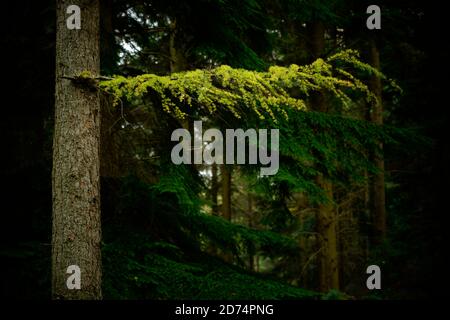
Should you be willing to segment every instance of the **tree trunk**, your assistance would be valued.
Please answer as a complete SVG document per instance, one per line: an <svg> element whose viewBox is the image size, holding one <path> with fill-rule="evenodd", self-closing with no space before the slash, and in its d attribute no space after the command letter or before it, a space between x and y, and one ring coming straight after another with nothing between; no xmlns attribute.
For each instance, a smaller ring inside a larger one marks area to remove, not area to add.
<svg viewBox="0 0 450 320"><path fill-rule="evenodd" d="M212 215L217 216L219 216L218 197L219 186L218 179L218 167L216 163L211 164L211 187L210 191L211 201L211 205ZM211 243L209 247L208 252L213 255L217 255L217 248Z"/></svg>
<svg viewBox="0 0 450 320"><path fill-rule="evenodd" d="M338 253L337 230L336 212L333 203L333 188L332 184L326 177L318 176L316 182L324 191L329 201L318 206L316 219L317 221L317 231L319 235L319 245L320 249L319 260L319 287L321 291L325 292L331 289L339 289L339 272ZM314 60L320 57L323 53L325 46L325 29L323 23L319 21L314 21L309 27L309 36L311 55ZM312 107L315 111L324 112L328 112L325 97L320 91L312 96Z"/></svg>
<svg viewBox="0 0 450 320"><path fill-rule="evenodd" d="M384 164L384 161L381 155L372 154L372 161L380 172L373 176L370 188L370 197L369 195L373 229L373 240L374 244L378 244L382 242L386 234L386 221L385 198ZM377 75L372 75L369 84L369 89L377 96L377 103L374 104L370 113L370 120L377 125L383 125L383 116L382 93L381 79ZM375 40L370 40L369 57L369 64L378 70L380 70L380 58L378 49ZM379 148L383 150L383 146L380 142Z"/></svg>
<svg viewBox="0 0 450 320"><path fill-rule="evenodd" d="M320 263L319 286L321 291L325 292L331 289L339 289L339 269L337 231L337 224L335 207L331 201L333 200L333 185L323 177L321 175L317 180L320 187L324 190L329 202L319 205L317 217L317 230L320 236Z"/></svg>
<svg viewBox="0 0 450 320"><path fill-rule="evenodd" d="M218 216L219 215L218 210L219 212L218 205L218 187L219 189L218 182L218 168L216 162L211 165L212 174L211 181L211 192L212 210L212 214L216 216Z"/></svg>
<svg viewBox="0 0 450 320"><path fill-rule="evenodd" d="M253 201L251 193L247 193L247 207L248 221L248 225L249 229L254 227L253 218L253 213L254 215L253 208ZM248 253L249 269L250 271L254 271L255 248L252 242L249 245Z"/></svg>
<svg viewBox="0 0 450 320"><path fill-rule="evenodd" d="M101 73L104 75L110 75L115 73L116 65L118 58L117 52L118 52L115 42L115 38L113 22L113 0L101 0L100 3L100 51Z"/></svg>
<svg viewBox="0 0 450 320"><path fill-rule="evenodd" d="M55 116L55 128L53 146L53 170L52 174L53 190L52 271L52 295L54 299L101 299L101 245L99 159L100 124L100 102L98 92L93 88L86 87L63 77L73 77L87 70L93 75L98 75L100 70L99 47L99 0L62 0L57 2L56 69ZM81 10L81 29L68 30L65 20L70 16L66 12L68 5L78 5ZM69 289L65 282L69 276L66 269L73 264L81 269L81 289Z"/></svg>
<svg viewBox="0 0 450 320"><path fill-rule="evenodd" d="M184 71L188 68L186 57L180 45L182 41L179 38L179 30L177 25L177 21L178 20L174 19L170 27L169 47L170 65L170 72L173 73Z"/></svg>
<svg viewBox="0 0 450 320"><path fill-rule="evenodd" d="M310 55L313 61L319 58L323 54L325 47L325 29L324 24L320 21L314 21L310 23L308 27L309 39Z"/></svg>
<svg viewBox="0 0 450 320"><path fill-rule="evenodd" d="M232 218L231 199L231 170L225 164L221 165L222 183L222 216L227 220L231 222ZM225 253L223 258L227 263L232 263L233 259L232 255L229 253Z"/></svg>
<svg viewBox="0 0 450 320"><path fill-rule="evenodd" d="M227 168L225 164L221 166L222 176L222 214L225 219L229 221L231 221L232 217L231 202L231 175L230 168Z"/></svg>

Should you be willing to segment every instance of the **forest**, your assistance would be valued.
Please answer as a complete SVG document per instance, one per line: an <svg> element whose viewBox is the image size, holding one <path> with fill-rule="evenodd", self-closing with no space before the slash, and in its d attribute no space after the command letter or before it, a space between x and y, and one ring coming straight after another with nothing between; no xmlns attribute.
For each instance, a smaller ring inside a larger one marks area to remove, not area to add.
<svg viewBox="0 0 450 320"><path fill-rule="evenodd" d="M445 222L450 156L446 94L449 54L444 11L438 2L411 0L370 2L359 0L49 0L37 1L25 0L4 2L0 41L3 53L1 138L2 142L2 213L0 255L2 262L1 295L3 299L64 300L388 300L434 299L445 295Z"/></svg>

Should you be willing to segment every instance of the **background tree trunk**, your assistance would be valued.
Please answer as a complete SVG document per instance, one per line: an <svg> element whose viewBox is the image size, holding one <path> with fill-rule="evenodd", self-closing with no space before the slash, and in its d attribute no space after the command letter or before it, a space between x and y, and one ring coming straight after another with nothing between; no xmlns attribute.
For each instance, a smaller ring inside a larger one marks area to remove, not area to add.
<svg viewBox="0 0 450 320"><path fill-rule="evenodd" d="M211 191L212 211L213 215L217 216L219 215L218 200L218 191L219 187L218 182L218 167L216 163L213 163L211 166L212 177L211 178Z"/></svg>
<svg viewBox="0 0 450 320"><path fill-rule="evenodd" d="M55 111L55 126L53 146L53 170L52 175L53 191L52 269L52 295L54 299L101 299L101 242L99 160L100 123L100 105L99 94L96 90L73 82L62 76L75 76L86 70L93 75L99 75L100 70L99 47L99 0L63 0L57 2L56 74ZM67 277L66 270L69 265L78 265L81 270L81 290L69 290L66 285ZM66 20L69 16L66 12L68 5L78 5L81 10L81 29L68 30Z"/></svg>
<svg viewBox="0 0 450 320"><path fill-rule="evenodd" d="M381 155L372 154L372 160L379 172L372 177L372 182L370 188L370 197L369 195L373 229L373 239L374 244L378 244L382 242L386 234L386 220L385 197L384 161ZM377 103L373 105L370 115L370 120L377 125L383 125L383 112L381 79L377 75L372 75L369 84L369 89L377 96ZM375 40L372 39L369 44L369 64L378 70L380 70L380 55ZM379 148L383 150L383 145L380 143Z"/></svg>
<svg viewBox="0 0 450 320"><path fill-rule="evenodd" d="M249 191L247 194L247 207L248 221L248 225L249 229L254 227L253 216L254 214L252 194ZM249 270L254 272L255 249L253 245L253 243L249 244L248 258L249 264Z"/></svg>
<svg viewBox="0 0 450 320"><path fill-rule="evenodd" d="M230 169L225 166L227 165L223 165L221 166L222 180L222 213L223 217L229 221L231 221L232 217L231 202L231 174Z"/></svg>
<svg viewBox="0 0 450 320"><path fill-rule="evenodd" d="M318 206L317 211L317 229L319 236L319 245L320 249L319 260L319 289L324 292L334 289L339 289L339 274L338 251L336 212L333 203L333 188L332 183L322 176L318 176L316 182L324 191L327 198L328 202ZM325 27L321 21L313 21L309 27L309 36L311 56L314 61L323 54L325 46ZM312 96L312 107L315 111L324 112L328 112L325 97L320 91Z"/></svg>
<svg viewBox="0 0 450 320"><path fill-rule="evenodd" d="M173 73L179 72L187 70L188 66L187 60L185 56L185 52L183 52L181 43L182 41L179 36L179 31L176 18L172 22L170 26L169 48L170 64L170 72Z"/></svg>
<svg viewBox="0 0 450 320"><path fill-rule="evenodd" d="M331 182L327 181L324 177L320 176L317 181L319 185L324 191L329 202L319 205L317 213L317 230L320 236L320 242L319 240L321 250L319 255L320 259L319 268L320 272L319 277L319 287L321 291L325 292L331 289L339 289L339 270L338 249L337 226L336 212L333 203L333 186Z"/></svg>
<svg viewBox="0 0 450 320"><path fill-rule="evenodd" d="M231 184L232 178L231 174L231 170L225 164L221 165L222 185L222 217L231 222L232 218L232 213L231 192ZM232 263L234 257L229 253L225 253L223 258L227 263Z"/></svg>

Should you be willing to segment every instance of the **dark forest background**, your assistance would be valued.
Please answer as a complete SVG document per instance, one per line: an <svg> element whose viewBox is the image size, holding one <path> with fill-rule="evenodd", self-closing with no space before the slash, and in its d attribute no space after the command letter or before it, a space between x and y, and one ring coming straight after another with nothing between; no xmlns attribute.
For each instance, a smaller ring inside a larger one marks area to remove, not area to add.
<svg viewBox="0 0 450 320"><path fill-rule="evenodd" d="M101 44L102 75L136 75L144 73L167 74L172 72L227 64L237 68L264 70L271 65L305 64L312 62L306 46L306 25L317 18L325 22L327 35L326 55L342 45L361 51L362 61L367 60L367 43L374 38L380 51L381 71L396 81L404 93L393 98L390 92L384 92L384 122L393 127L414 129L427 142L402 145L401 152L395 147L385 146L386 209L388 218L386 240L376 245L365 244L370 235L366 213L371 210L354 201L347 210L351 217L340 228L340 288L320 293L327 299L414 299L441 297L445 288L446 270L444 260L448 253L445 242L450 153L448 141L449 127L447 108L449 46L446 22L448 14L438 1L378 1L382 11L382 31L369 31L365 25L367 4L363 1L181 1L102 1ZM163 169L153 162L137 163L129 153L147 137L133 136L132 142L124 142L126 127L115 136L122 151L115 160L107 157L113 152L103 150L107 165L120 161L120 172L102 176L103 269L103 296L114 299L141 299L314 298L319 294L318 269L311 238L303 241L302 235L314 230L314 219L294 224L310 206L302 195L279 188L280 196L268 204L266 191L252 190L253 207L247 210L247 179L233 170L232 197L233 217L229 225L213 214L223 202L210 204L211 181L182 171L171 173L172 180L192 178L192 200L211 214L196 220L182 215L180 192L155 187ZM53 1L22 1L3 2L1 20L2 82L1 138L2 161L1 170L2 196L1 209L0 252L2 271L1 298L49 299L51 295L51 184L55 73L55 7ZM383 290L376 292L365 290L365 267L371 264L381 265ZM171 47L170 21L176 20L180 29ZM214 227L215 239L210 241L198 235ZM185 58L181 66L172 64L174 50ZM340 199L356 190L348 185L336 197ZM142 16L155 23L152 28L139 22ZM297 247L285 243L278 235L295 240ZM131 113L126 115L131 122L140 116ZM110 123L120 118L118 113L112 113Z"/></svg>

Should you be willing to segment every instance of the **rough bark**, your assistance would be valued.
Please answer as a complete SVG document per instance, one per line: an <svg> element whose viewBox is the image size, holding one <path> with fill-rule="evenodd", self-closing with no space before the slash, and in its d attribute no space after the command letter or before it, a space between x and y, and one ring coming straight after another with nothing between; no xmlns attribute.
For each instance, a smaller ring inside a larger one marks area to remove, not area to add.
<svg viewBox="0 0 450 320"><path fill-rule="evenodd" d="M99 44L99 0L63 0L57 2L56 72L55 111L55 126L53 146L53 170L52 174L53 190L52 271L52 295L54 299L101 299L101 247L99 160L100 120L100 104L99 95L95 88L90 88L63 77L73 77L85 70L96 76L100 73ZM67 11L68 5L78 5L81 10L81 29L70 30L66 27ZM81 289L67 289L66 282L69 275L65 272L69 265L77 265L81 270Z"/></svg>
<svg viewBox="0 0 450 320"><path fill-rule="evenodd" d="M372 155L372 160L379 172L372 177L370 188L370 194L369 198L370 204L373 228L373 242L377 244L381 243L385 237L386 233L386 221L385 198L384 163L382 156L374 153ZM377 102L373 106L370 113L370 120L377 125L383 125L383 115L382 92L381 80L378 76L374 75L370 78L369 86L370 90L377 96ZM380 55L375 41L371 39L369 50L369 64L379 70L380 68ZM383 149L382 143L380 143L379 148Z"/></svg>
<svg viewBox="0 0 450 320"><path fill-rule="evenodd" d="M329 201L318 206L316 219L317 221L317 231L319 235L319 289L324 292L334 289L339 289L339 271L338 252L337 229L337 224L335 208L333 204L333 187L331 182L325 177L321 175L317 177L316 183L321 187ZM311 57L314 60L320 57L323 53L325 46L325 28L322 22L317 21L310 23L309 30L309 37ZM312 107L315 111L324 112L328 111L327 105L325 97L322 93L318 92L312 96Z"/></svg>

